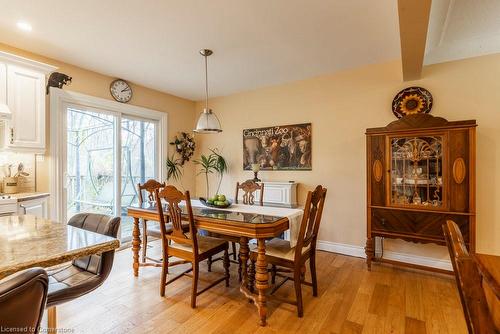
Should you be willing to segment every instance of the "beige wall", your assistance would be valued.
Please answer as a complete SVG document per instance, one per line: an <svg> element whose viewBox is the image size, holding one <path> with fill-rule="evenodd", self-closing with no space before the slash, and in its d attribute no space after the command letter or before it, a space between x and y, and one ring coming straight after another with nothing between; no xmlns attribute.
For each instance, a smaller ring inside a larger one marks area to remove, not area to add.
<svg viewBox="0 0 500 334"><path fill-rule="evenodd" d="M319 239L340 243L364 246L366 233L365 128L383 126L396 119L391 112L391 103L394 96L400 89L413 85L420 85L430 90L434 97L433 115L445 117L450 120L477 119L479 125L477 135L477 209L478 213L477 242L479 251L500 254L500 189L500 145L500 54L472 59L430 66L424 69L423 79L415 82L402 82L401 65L399 61L369 66L311 79L212 99L210 105L220 118L224 132L220 134L199 136L202 152L215 147L222 149L230 164L230 174L224 179L222 192L233 195L235 181L248 179L251 173L242 171L242 132L244 128L311 122L313 134L312 140L313 170L292 172L280 171L264 171L259 174L265 180L294 180L299 183L299 198L303 202L306 192L319 183L328 188L327 200ZM386 247L391 250L447 259L444 247L430 245L416 248L414 244L393 241ZM197 176L196 188L199 195L204 195L204 179Z"/></svg>
<svg viewBox="0 0 500 334"><path fill-rule="evenodd" d="M132 83L133 97L129 104L130 104L168 113L168 135L170 140L178 131L191 131L195 123L194 102L168 94L141 86ZM109 90L109 85L114 78L68 64L64 63L29 52L11 47L4 44L0 44L0 50L59 67L57 71L67 74L73 78L71 85L63 88L69 90L93 96L112 100ZM49 187L48 172L50 153L47 149L46 158L44 162L38 162L37 183L37 191L48 191ZM184 186L189 189L194 188L194 169L192 165L188 165L185 170ZM47 97L47 148L49 147L49 126L49 102Z"/></svg>
<svg viewBox="0 0 500 334"><path fill-rule="evenodd" d="M313 122L313 171L288 172L266 171L260 173L265 180L294 180L300 183L299 198L303 202L306 191L321 183L329 189L320 238L328 241L364 246L366 217L365 164L365 141L364 132L367 127L383 126L395 119L391 111L391 101L397 91L411 85L420 85L432 91L435 104L431 114L454 120L475 118L478 122L477 173L478 251L500 254L500 188L499 166L500 156L500 85L500 54L472 59L431 66L424 69L424 80L402 83L400 62L374 65L311 79L213 99L210 104L221 120L224 132L218 135L197 135L197 142L202 152L215 147L222 149L230 164L230 172L223 182L223 192L232 196L235 181L249 178L250 173L242 171L242 130L246 128L306 122ZM169 113L169 139L178 131L190 131L202 106L191 101L133 84L134 94L131 104ZM0 43L0 50L58 66L60 71L73 77L73 83L67 89L94 96L110 99L109 84L113 78L8 46ZM446 258L445 250L436 246L427 246L423 253L413 245L394 242L388 245L388 249L421 254ZM205 187L201 176L194 181L194 166L188 162L183 180L183 186L203 196ZM48 158L38 165L38 190L48 191Z"/></svg>

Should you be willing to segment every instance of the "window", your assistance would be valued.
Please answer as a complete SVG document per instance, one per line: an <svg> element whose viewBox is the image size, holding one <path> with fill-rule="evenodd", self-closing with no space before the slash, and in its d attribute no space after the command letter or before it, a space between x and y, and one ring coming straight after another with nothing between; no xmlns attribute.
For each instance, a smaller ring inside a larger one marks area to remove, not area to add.
<svg viewBox="0 0 500 334"><path fill-rule="evenodd" d="M51 217L61 221L66 221L75 214L81 212L93 212L122 217L120 239L131 239L133 220L126 216L127 207L138 203L137 183L142 183L151 178L161 180L163 173L162 161L164 156L161 137L165 134L166 114L90 97L92 101L103 102L98 106L90 106L88 100L74 99L75 96L81 98L80 94L68 92L51 93L51 105L53 98L59 104L56 115L51 127L57 129L51 131L51 150L60 158L55 160L50 172L55 181L50 183L54 202ZM57 174L65 181L58 185ZM64 99L72 100L68 104ZM61 126L53 127L55 123Z"/></svg>

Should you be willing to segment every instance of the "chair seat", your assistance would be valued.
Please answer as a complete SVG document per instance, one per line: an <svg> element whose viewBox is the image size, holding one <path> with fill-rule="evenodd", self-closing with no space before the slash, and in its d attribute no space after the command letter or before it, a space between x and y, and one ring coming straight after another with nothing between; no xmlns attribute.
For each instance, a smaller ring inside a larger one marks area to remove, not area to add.
<svg viewBox="0 0 500 334"><path fill-rule="evenodd" d="M198 253L201 254L209 252L218 248L223 248L225 243L227 246L227 241L212 237L204 236L199 236L198 234L197 239L198 249ZM167 247L179 250L189 252L193 252L193 248L191 245L173 242Z"/></svg>
<svg viewBox="0 0 500 334"><path fill-rule="evenodd" d="M154 222L154 224L152 224L153 222L148 221L147 226L147 235L156 238L161 238L161 233L160 228L158 223ZM166 231L168 234L172 232L173 230L172 224L168 223L169 224L165 224L166 230Z"/></svg>
<svg viewBox="0 0 500 334"><path fill-rule="evenodd" d="M294 261L295 249L290 246L290 242L279 238L274 238L267 242L266 243L266 256L269 256L277 258L284 259L290 261ZM257 245L252 244L250 247L250 253L257 253ZM302 254L306 253L309 249L309 247L302 248Z"/></svg>
<svg viewBox="0 0 500 334"><path fill-rule="evenodd" d="M82 283L97 276L89 272L79 268L71 264L66 265L55 269L48 269L49 281L49 294L62 289L70 288L74 286Z"/></svg>
<svg viewBox="0 0 500 334"><path fill-rule="evenodd" d="M99 280L99 276L77 267L70 263L66 265L52 269L47 270L49 277L48 298L47 305L50 306L56 305L66 301L74 299L91 291L97 287L96 285Z"/></svg>
<svg viewBox="0 0 500 334"><path fill-rule="evenodd" d="M157 222L148 221L147 224L147 235L156 238L160 239L161 237L161 233L159 225ZM169 234L173 231L173 227L171 223L167 223L166 225L165 223L166 233ZM183 223L182 226L183 226L183 230L188 231L189 229L189 224L187 223Z"/></svg>

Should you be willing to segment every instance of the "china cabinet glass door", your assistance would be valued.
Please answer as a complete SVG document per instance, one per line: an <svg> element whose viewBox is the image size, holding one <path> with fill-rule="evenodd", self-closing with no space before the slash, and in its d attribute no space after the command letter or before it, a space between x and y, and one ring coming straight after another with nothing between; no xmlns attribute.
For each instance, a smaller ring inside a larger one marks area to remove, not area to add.
<svg viewBox="0 0 500 334"><path fill-rule="evenodd" d="M443 195L443 186L444 182L443 177L443 135L436 135L434 136L394 137L390 137L391 181L390 204L394 206L401 206L438 208L442 208L444 204Z"/></svg>

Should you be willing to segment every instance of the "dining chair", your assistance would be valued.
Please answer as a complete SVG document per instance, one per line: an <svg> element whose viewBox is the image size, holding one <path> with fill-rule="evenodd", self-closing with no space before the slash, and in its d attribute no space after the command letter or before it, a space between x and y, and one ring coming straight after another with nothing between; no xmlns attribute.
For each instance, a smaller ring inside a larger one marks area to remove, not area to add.
<svg viewBox="0 0 500 334"><path fill-rule="evenodd" d="M296 299L295 301L284 301L297 306L298 317L303 317L303 306L301 284L312 286L313 292L313 296L317 296L316 249L317 237L322 215L327 189L318 184L314 191L309 191L307 197L296 246L292 248L289 241L278 238L274 238L266 243L266 257L267 263L272 265L271 273L272 277L272 283L275 283L275 276L281 276L285 279L271 290L271 294L281 287L287 280L293 280L294 284ZM250 254L249 283L252 291L255 280L255 263L257 259L257 249L256 245L251 245ZM309 261L312 282L305 282L305 264L308 259ZM293 277L277 274L282 272L285 273L293 273Z"/></svg>
<svg viewBox="0 0 500 334"><path fill-rule="evenodd" d="M148 257L147 254L148 236L159 239L161 238L161 234L159 226L157 222L149 223L146 219L142 219L142 247L141 266L148 266L161 267L161 259L157 259ZM150 179L143 184L137 184L139 205L142 206L144 203L144 198L143 193L146 192L147 194L147 200L151 203L155 202L154 194L156 189L160 189L165 187L165 182L161 183L153 179ZM171 226L166 227L171 233L172 229Z"/></svg>
<svg viewBox="0 0 500 334"><path fill-rule="evenodd" d="M481 284L481 275L473 258L468 252L461 232L457 224L449 219L443 226L443 230L453 268L467 326L470 334L490 334L499 333L500 329L496 329L489 309L484 291Z"/></svg>
<svg viewBox="0 0 500 334"><path fill-rule="evenodd" d="M0 333L39 333L40 324L46 304L48 287L48 277L46 271L41 268L31 268L16 274L0 283Z"/></svg>
<svg viewBox="0 0 500 334"><path fill-rule="evenodd" d="M197 230L195 226L194 221L189 191L184 194L173 186L169 185L160 190L156 188L155 192L155 196L157 204L161 235L162 245L162 271L160 285L160 295L165 297L165 290L166 286L192 271L192 280L191 307L195 309L197 296L223 281L229 286L229 280L230 276L229 269L228 243L224 240L212 237L197 235ZM205 288L198 290L199 268L199 263L204 260L222 251L224 252L224 259L223 264L225 273L224 276L212 282ZM185 264L191 262L191 267L167 281L167 276L171 267L180 264ZM183 227L183 215L180 203L184 200L186 209L185 214L189 226L187 233ZM172 226L172 233L167 233L166 225L169 221ZM169 262L169 257L173 257L182 259L177 261ZM166 203L166 208L161 204L163 199ZM163 214L165 209L168 215Z"/></svg>
<svg viewBox="0 0 500 334"><path fill-rule="evenodd" d="M263 206L264 184L259 184L252 180L248 180L240 184L241 183L237 182L236 187L235 197L234 199L235 203L238 203L239 190L242 190L244 193L242 197L244 205L255 205L255 193L258 189L260 191L259 202L258 202L260 206ZM231 243L232 253L228 254L234 258L230 261L233 263L238 264L238 272L239 280L241 283L242 277L242 268L237 251L236 244L239 243L239 238L237 237L226 235L210 233L209 235L219 238L223 239ZM215 259L209 258L207 262L208 262L208 271L211 271L211 267L213 262L223 259L220 257Z"/></svg>
<svg viewBox="0 0 500 334"><path fill-rule="evenodd" d="M252 180L248 180L240 184L238 181L236 185L235 197L234 202L238 203L239 194L239 190L243 191L242 199L244 204L249 205L255 205L255 194L258 189L260 191L259 198L259 205L263 206L264 185L263 183L259 184Z"/></svg>
<svg viewBox="0 0 500 334"><path fill-rule="evenodd" d="M49 289L47 301L49 328L56 328L56 306L75 299L81 296L89 293L102 285L109 275L113 265L115 251L111 250L100 254L86 256L73 260L71 263L48 270L49 278ZM79 213L70 218L68 225L112 237L116 239L120 224L120 217L111 217L103 214L89 213Z"/></svg>

